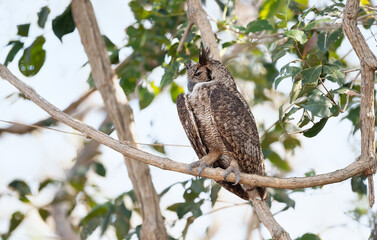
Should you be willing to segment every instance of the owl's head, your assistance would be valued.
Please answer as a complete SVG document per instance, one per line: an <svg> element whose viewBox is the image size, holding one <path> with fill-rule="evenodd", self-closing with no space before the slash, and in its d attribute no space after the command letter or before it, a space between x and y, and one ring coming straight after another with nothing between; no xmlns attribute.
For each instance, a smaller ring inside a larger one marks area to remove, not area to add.
<svg viewBox="0 0 377 240"><path fill-rule="evenodd" d="M191 93L193 91L194 87L197 83L210 82L214 82L223 84L227 87L236 88L234 80L229 70L219 61L215 60L210 57L210 50L208 49L201 48L199 55L199 62L197 63L190 61L186 66L187 70L188 82L188 89Z"/></svg>

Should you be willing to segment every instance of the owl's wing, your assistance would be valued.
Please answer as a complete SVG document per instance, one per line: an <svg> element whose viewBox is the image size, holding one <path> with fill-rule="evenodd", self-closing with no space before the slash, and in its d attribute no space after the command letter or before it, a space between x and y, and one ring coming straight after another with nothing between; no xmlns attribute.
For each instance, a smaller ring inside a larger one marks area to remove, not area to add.
<svg viewBox="0 0 377 240"><path fill-rule="evenodd" d="M239 92L232 92L223 85L219 84L212 89L210 96L210 103L211 117L228 151L230 151L239 164L240 171L246 173L264 174L264 166L259 139L258 133L254 118L249 108Z"/></svg>
<svg viewBox="0 0 377 240"><path fill-rule="evenodd" d="M208 153L208 150L204 144L203 144L195 118L186 96L186 95L182 93L178 96L177 101L177 109L180 120L186 134L194 150L198 156L200 158L201 158Z"/></svg>

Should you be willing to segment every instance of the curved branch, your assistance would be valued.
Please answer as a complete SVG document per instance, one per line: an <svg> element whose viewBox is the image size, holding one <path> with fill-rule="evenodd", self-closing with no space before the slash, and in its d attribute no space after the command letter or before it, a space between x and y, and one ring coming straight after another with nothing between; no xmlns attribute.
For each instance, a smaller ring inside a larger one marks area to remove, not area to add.
<svg viewBox="0 0 377 240"><path fill-rule="evenodd" d="M121 141L115 139L102 132L101 132L86 124L73 118L60 110L43 98L33 89L13 75L4 65L0 64L0 77L9 82L28 98L57 120L65 124L108 147L126 156L147 164L166 170L189 174L187 170L187 164L177 162L165 157L160 157L143 151ZM363 172L374 165L374 159L367 158L354 162L346 167L329 173L308 177L301 177L281 178L241 173L241 179L240 183L256 186L286 189L295 189L306 188L325 185L340 182L350 178ZM223 180L223 176L224 170L219 168L205 168L201 173L202 177L210 178L214 180ZM232 172L227 178L231 183L236 181L235 175ZM198 169L193 169L191 174L198 177Z"/></svg>
<svg viewBox="0 0 377 240"><path fill-rule="evenodd" d="M143 151L121 141L115 139L102 132L101 132L86 124L73 118L60 110L43 98L33 89L13 75L4 65L0 64L0 77L9 82L28 98L57 120L65 124L108 147L126 156L147 164L166 170L189 174L187 168L188 164L177 162L165 157L160 157ZM282 178L256 175L254 174L247 174L241 173L241 179L240 183L256 186L286 189L296 189L320 186L340 182L348 179L365 171L369 168L374 165L374 159L367 158L354 162L346 167L329 173L308 177L300 177ZM223 176L224 170L219 168L205 168L201 173L202 177L210 178L214 180L223 180ZM227 178L231 183L236 181L235 175L232 172ZM193 169L191 174L198 177L198 169Z"/></svg>

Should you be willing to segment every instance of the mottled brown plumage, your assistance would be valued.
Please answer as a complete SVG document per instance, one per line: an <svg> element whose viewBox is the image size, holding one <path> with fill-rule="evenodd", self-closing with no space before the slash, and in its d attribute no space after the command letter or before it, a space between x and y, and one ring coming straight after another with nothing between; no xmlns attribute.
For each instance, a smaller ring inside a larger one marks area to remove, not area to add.
<svg viewBox="0 0 377 240"><path fill-rule="evenodd" d="M200 160L189 165L189 171L195 167L199 167L199 174L206 167L219 167L225 169L224 181L219 181L218 183L233 193L246 200L249 199L247 191L254 189L248 186L242 187L239 183L240 172L264 175L264 163L257 129L254 118L245 100L238 91L232 75L229 71L221 62L214 60L209 57L209 51L202 50L199 57L199 64L193 64L191 63L187 65L188 84L189 93L179 95L177 101L177 109L181 122L194 150L198 156ZM235 173L238 180L236 184L227 182L226 178L230 172ZM266 193L265 188L258 188L257 189L262 198L266 198Z"/></svg>

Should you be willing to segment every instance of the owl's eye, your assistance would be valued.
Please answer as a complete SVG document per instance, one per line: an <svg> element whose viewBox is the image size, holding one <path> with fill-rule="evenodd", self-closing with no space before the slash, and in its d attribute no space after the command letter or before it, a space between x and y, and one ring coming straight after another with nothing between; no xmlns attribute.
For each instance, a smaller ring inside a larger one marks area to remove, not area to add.
<svg viewBox="0 0 377 240"><path fill-rule="evenodd" d="M194 74L194 76L198 77L202 74L202 70L198 69Z"/></svg>

